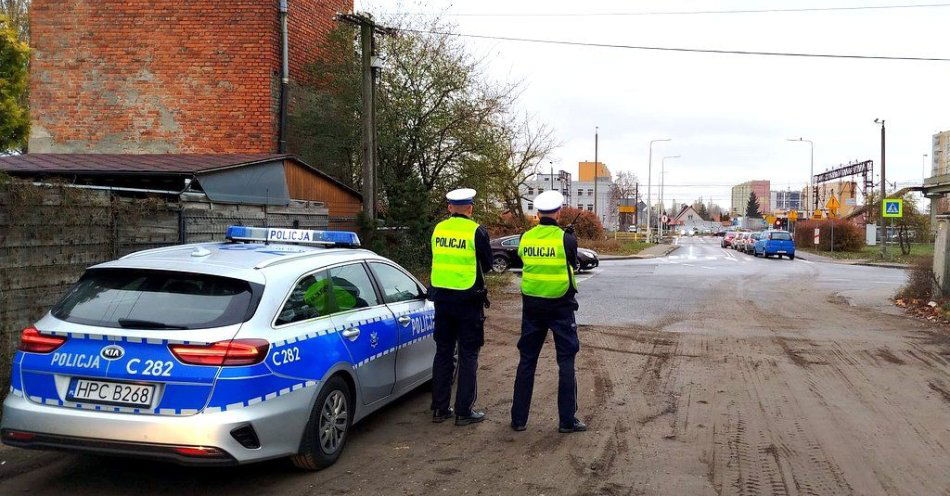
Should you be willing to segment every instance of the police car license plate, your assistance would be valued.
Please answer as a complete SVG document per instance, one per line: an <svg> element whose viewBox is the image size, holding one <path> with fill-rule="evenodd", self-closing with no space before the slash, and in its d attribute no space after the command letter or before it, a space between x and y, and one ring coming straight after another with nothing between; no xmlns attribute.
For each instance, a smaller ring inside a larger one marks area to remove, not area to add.
<svg viewBox="0 0 950 496"><path fill-rule="evenodd" d="M784 254L787 252L784 250L779 250L775 253Z"/></svg>
<svg viewBox="0 0 950 496"><path fill-rule="evenodd" d="M74 377L67 392L66 399L70 401L129 407L148 408L152 404L156 388L154 384L136 384L75 378Z"/></svg>

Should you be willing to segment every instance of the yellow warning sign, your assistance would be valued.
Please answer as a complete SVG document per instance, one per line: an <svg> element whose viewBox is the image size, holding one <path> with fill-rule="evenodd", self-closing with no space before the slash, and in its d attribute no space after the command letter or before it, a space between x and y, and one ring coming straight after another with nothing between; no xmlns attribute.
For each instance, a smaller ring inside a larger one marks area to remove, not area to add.
<svg viewBox="0 0 950 496"><path fill-rule="evenodd" d="M837 214L837 212L840 206L840 202L835 195L832 195L826 204L826 207L830 212L833 215Z"/></svg>
<svg viewBox="0 0 950 496"><path fill-rule="evenodd" d="M798 212L794 210L793 210L788 213L788 219L792 222L793 222L797 221L798 217Z"/></svg>

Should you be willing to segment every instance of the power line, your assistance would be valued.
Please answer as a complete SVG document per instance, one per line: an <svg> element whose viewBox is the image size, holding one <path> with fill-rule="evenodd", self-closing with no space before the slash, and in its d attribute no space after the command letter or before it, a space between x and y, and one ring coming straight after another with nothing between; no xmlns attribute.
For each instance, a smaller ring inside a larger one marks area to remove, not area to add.
<svg viewBox="0 0 950 496"><path fill-rule="evenodd" d="M426 34L467 38L545 44L588 47L628 49L650 51L678 52L716 54L767 56L841 59L878 60L903 61L927 61L950 62L950 58L897 56L859 55L816 53L756 51L748 50L730 50L675 47L661 47L603 43L583 42L564 40L528 38L457 33L441 31L399 28L398 31Z"/></svg>
<svg viewBox="0 0 950 496"><path fill-rule="evenodd" d="M612 12L584 12L562 13L479 13L473 12L449 13L441 14L447 17L600 17L665 16L690 15L750 14L763 13L792 13L815 12L848 11L935 8L950 7L950 3L933 3L931 4L885 5L794 8L753 9L721 10L671 11ZM403 15L420 16L436 16L439 14L432 14L415 12L403 13Z"/></svg>

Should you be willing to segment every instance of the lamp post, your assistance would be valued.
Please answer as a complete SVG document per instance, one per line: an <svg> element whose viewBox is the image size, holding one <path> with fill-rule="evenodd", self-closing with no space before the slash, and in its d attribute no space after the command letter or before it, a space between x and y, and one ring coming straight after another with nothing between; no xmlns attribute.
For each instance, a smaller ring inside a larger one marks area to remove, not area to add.
<svg viewBox="0 0 950 496"><path fill-rule="evenodd" d="M807 202L808 208L806 208L806 213L809 217L813 216L815 199L814 194L814 142L800 137L796 139L792 138L787 139L786 141L797 142L807 142L810 146L810 165L809 186L807 198ZM812 210L808 211L810 207Z"/></svg>
<svg viewBox="0 0 950 496"><path fill-rule="evenodd" d="M665 160L670 159L680 158L680 155L675 155L673 156L664 156L661 160L661 173L660 198L660 202L665 211L665 198L664 194L665 176ZM662 222L659 227L659 235L662 240L663 234L663 227Z"/></svg>
<svg viewBox="0 0 950 496"><path fill-rule="evenodd" d="M662 139L656 139L649 142L648 173L647 207L648 207L647 241L652 242L652 212L653 208L651 195L652 183L652 150L654 143L672 141L668 138L664 138Z"/></svg>

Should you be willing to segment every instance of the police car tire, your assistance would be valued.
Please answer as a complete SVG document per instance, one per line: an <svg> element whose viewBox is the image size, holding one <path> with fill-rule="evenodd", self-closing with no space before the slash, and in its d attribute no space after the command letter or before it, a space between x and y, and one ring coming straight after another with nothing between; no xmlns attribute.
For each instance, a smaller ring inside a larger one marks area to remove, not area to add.
<svg viewBox="0 0 950 496"><path fill-rule="evenodd" d="M292 464L301 469L315 471L328 467L337 461L344 450L352 422L354 402L348 386L342 378L334 375L321 390L314 404L310 418L305 429L299 453L291 457ZM346 428L341 445L334 453L328 454L323 450L319 438L319 424L321 411L328 396L335 391L340 391L346 400L348 413Z"/></svg>

